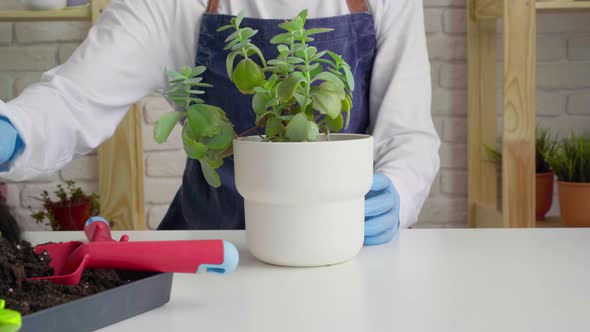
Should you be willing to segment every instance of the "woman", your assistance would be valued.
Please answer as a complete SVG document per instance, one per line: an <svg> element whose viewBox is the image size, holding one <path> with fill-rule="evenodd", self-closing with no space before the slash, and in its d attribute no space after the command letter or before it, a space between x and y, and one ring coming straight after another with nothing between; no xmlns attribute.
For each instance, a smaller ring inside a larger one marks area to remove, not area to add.
<svg viewBox="0 0 590 332"><path fill-rule="evenodd" d="M343 56L352 67L357 85L349 132L370 133L375 137L375 181L366 202L365 245L382 244L391 240L399 227L408 227L415 223L439 166L438 150L440 143L433 126L430 111L431 92L429 63L426 48L422 2L415 0L297 0L166 0L113 0L81 46L66 63L45 73L41 83L30 86L17 98L6 104L0 102L0 178L22 180L56 171L76 157L89 152L111 136L131 104L167 85L166 71L197 64L209 67L203 79L216 86L228 85L228 78L215 74L217 65L224 63L227 54L222 48L224 43L216 29L242 10L249 16L242 25L261 30L265 36L278 34L277 19L291 18L304 8L309 10L308 25L336 28L314 44L319 49L329 49ZM159 229L239 229L244 227L243 203L235 188L232 163L228 162L220 169L223 185L217 190L207 185L196 162L188 159L182 185ZM253 119L240 116L240 105L250 104L250 97L224 98L223 91L213 89L206 95L207 103L219 106L227 112L237 130L252 127ZM262 53L275 52L274 46L262 44Z"/></svg>

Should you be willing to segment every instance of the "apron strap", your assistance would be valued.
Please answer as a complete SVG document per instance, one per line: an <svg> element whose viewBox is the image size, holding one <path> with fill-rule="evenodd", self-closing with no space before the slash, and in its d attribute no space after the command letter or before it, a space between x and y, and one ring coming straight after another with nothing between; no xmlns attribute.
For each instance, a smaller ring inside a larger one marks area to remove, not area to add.
<svg viewBox="0 0 590 332"><path fill-rule="evenodd" d="M217 14L218 12L219 0L209 0L206 12L208 13Z"/></svg>
<svg viewBox="0 0 590 332"><path fill-rule="evenodd" d="M347 2L349 9L351 13L368 13L369 11L367 3L367 0L347 0Z"/></svg>
<svg viewBox="0 0 590 332"><path fill-rule="evenodd" d="M351 13L365 13L369 11L368 9L367 0L347 0L347 4ZM206 12L215 14L218 13L219 0L209 0Z"/></svg>

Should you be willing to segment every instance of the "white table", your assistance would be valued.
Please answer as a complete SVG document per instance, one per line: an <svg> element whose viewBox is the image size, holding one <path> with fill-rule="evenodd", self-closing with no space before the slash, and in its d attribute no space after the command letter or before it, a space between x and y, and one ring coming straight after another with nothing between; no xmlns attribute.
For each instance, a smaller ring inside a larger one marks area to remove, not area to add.
<svg viewBox="0 0 590 332"><path fill-rule="evenodd" d="M590 331L590 229L467 229L463 230L404 230L391 244L364 248L356 259L343 264L320 268L286 268L267 265L257 261L244 250L244 232L129 232L130 240L167 239L221 238L231 241L241 249L241 261L237 271L228 275L201 274L197 275L175 275L171 301L163 307L104 329L105 332L130 331L215 331L296 332L319 331L451 331L455 332L504 331ZM82 238L80 233L52 234L51 241ZM50 240L48 233L28 233L27 237L34 242Z"/></svg>

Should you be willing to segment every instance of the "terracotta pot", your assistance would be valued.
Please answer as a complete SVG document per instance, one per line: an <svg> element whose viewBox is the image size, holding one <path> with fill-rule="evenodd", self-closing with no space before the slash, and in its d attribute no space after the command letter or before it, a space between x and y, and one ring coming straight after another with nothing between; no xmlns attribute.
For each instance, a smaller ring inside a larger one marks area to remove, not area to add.
<svg viewBox="0 0 590 332"><path fill-rule="evenodd" d="M559 181L558 185L559 201L561 213L561 219L563 224L569 227L590 227L590 183L579 183L563 182Z"/></svg>
<svg viewBox="0 0 590 332"><path fill-rule="evenodd" d="M7 187L5 183L0 183L0 202L4 202L5 203L7 199Z"/></svg>
<svg viewBox="0 0 590 332"><path fill-rule="evenodd" d="M554 172L547 172L545 173L540 173L536 174L536 220L544 220L547 213L550 209L552 204L553 199L554 177Z"/></svg>
<svg viewBox="0 0 590 332"><path fill-rule="evenodd" d="M65 207L54 207L50 208L59 226L59 230L64 231L74 231L83 230L85 222L91 217L90 212L91 207L89 202L83 202L76 205Z"/></svg>

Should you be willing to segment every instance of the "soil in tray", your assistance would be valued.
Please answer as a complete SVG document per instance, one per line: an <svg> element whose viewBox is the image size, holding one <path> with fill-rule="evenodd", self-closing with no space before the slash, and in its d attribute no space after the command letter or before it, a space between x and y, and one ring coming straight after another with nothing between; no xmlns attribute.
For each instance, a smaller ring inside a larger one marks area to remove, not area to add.
<svg viewBox="0 0 590 332"><path fill-rule="evenodd" d="M27 277L49 276L53 274L53 269L49 265L51 258L48 254L37 255L30 243L23 241L11 242L2 236L0 240L0 297L6 301L6 308L16 310L25 315L74 300L82 297L94 294L150 276L153 273L146 273L131 271L126 271L91 269L85 271L79 284L74 286L57 285L47 281L27 281Z"/></svg>

